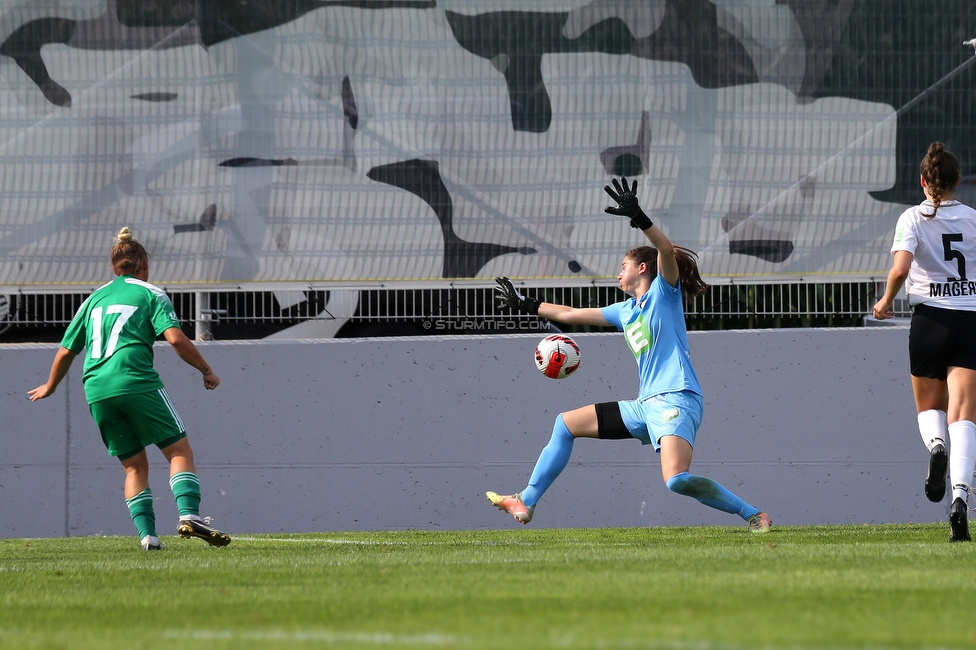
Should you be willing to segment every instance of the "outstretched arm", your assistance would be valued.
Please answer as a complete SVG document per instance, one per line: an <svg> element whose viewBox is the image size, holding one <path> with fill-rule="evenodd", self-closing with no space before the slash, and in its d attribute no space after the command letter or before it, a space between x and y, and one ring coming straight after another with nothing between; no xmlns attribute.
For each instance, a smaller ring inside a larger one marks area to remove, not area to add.
<svg viewBox="0 0 976 650"><path fill-rule="evenodd" d="M74 359L77 354L66 348L61 347L56 354L47 383L28 391L28 396L31 401L36 401L47 397L54 393L57 387L67 374Z"/></svg>
<svg viewBox="0 0 976 650"><path fill-rule="evenodd" d="M182 360L199 371L203 374L203 382L206 389L212 390L219 385L220 379L214 372L194 344L185 335L179 327L171 327L163 332L163 336Z"/></svg>
<svg viewBox="0 0 976 650"><path fill-rule="evenodd" d="M661 229L654 225L650 218L641 209L636 193L637 189L637 180L633 181L632 186L628 186L627 179L623 176L620 182L616 179L612 179L613 188L605 185L605 191L619 205L607 207L605 211L610 214L629 217L631 227L641 230L654 248L658 249L658 265L657 272L671 287L677 287L679 279L679 271L673 245Z"/></svg>
<svg viewBox="0 0 976 650"><path fill-rule="evenodd" d="M605 326L610 325L599 308L575 308L563 305L544 302L540 304L539 315L548 320L556 321L565 324L578 325Z"/></svg>
<svg viewBox="0 0 976 650"><path fill-rule="evenodd" d="M496 277L496 298L498 307L502 309L510 309L518 312L530 314L566 324L601 326L605 326L609 324L599 308L576 308L537 300L524 295L516 289L508 277Z"/></svg>

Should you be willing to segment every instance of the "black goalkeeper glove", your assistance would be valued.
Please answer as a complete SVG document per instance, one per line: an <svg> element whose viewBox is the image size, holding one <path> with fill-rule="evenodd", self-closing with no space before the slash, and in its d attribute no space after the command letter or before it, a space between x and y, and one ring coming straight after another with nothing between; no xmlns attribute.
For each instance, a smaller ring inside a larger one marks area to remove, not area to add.
<svg viewBox="0 0 976 650"><path fill-rule="evenodd" d="M517 291L511 281L506 277L496 277L495 280L498 286L495 288L498 309L511 309L516 311L533 315L538 315L540 305L541 301L523 295Z"/></svg>
<svg viewBox="0 0 976 650"><path fill-rule="evenodd" d="M632 187L628 190L626 177L621 177L622 185L615 179L611 179L616 192L609 186L605 186L605 190L608 194L618 205L605 208L605 212L616 215L630 217L630 226L643 231L650 228L653 224L649 217L641 210L638 199L636 195L637 181L633 181Z"/></svg>

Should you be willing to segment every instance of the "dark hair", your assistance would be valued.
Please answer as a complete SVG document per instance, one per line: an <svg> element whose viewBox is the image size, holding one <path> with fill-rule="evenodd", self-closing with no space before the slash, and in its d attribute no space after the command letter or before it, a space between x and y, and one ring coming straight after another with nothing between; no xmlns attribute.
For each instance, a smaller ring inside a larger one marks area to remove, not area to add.
<svg viewBox="0 0 976 650"><path fill-rule="evenodd" d="M922 215L929 218L934 217L943 200L945 194L952 194L961 179L959 162L955 156L944 148L944 144L940 142L933 142L929 147L926 155L920 165L920 173L925 182L934 205L933 212L929 214L922 213Z"/></svg>
<svg viewBox="0 0 976 650"><path fill-rule="evenodd" d="M111 259L113 268L118 275L135 275L141 272L148 259L148 255L144 247L135 239L128 227L123 227L118 234L117 241L112 250Z"/></svg>
<svg viewBox="0 0 976 650"><path fill-rule="evenodd" d="M692 250L679 246L673 246L674 253L678 264L680 285L682 290L686 297L694 297L704 292L708 285L702 280L697 264L697 254ZM640 246L627 252L625 256L637 263L645 263L649 268L652 280L657 276L657 266L658 250L650 246Z"/></svg>

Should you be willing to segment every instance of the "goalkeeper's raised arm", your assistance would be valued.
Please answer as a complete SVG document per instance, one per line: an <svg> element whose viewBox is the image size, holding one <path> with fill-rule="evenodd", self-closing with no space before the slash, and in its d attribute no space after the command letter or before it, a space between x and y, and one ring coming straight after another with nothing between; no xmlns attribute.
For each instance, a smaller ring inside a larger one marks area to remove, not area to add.
<svg viewBox="0 0 976 650"><path fill-rule="evenodd" d="M679 279L679 270L673 245L661 229L654 225L650 218L641 209L637 195L637 180L633 181L632 186L628 186L627 178L622 177L620 181L612 179L613 188L605 186L605 191L618 205L605 208L606 213L620 216L629 217L631 227L641 230L653 246L658 250L657 269L657 274L672 286L677 286Z"/></svg>

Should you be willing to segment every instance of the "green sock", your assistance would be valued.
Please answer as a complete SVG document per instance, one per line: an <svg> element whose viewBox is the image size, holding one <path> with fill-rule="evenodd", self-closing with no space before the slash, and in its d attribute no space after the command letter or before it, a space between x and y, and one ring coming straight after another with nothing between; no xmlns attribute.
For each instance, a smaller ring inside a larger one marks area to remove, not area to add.
<svg viewBox="0 0 976 650"><path fill-rule="evenodd" d="M170 486L173 493L180 516L193 515L199 515L199 506L201 498L199 480L195 473L191 472L180 472L170 477Z"/></svg>
<svg viewBox="0 0 976 650"><path fill-rule="evenodd" d="M138 532L140 539L146 536L157 536L155 525L155 518L153 506L153 497L150 489L147 488L131 498L126 499L126 504L129 510L131 518Z"/></svg>

